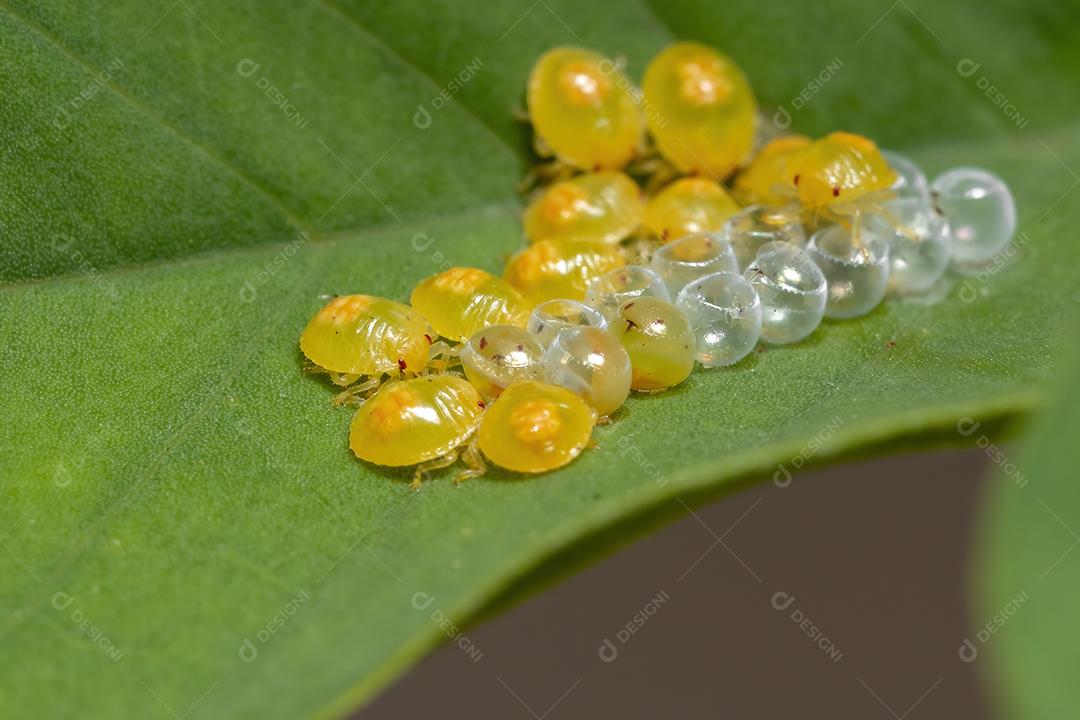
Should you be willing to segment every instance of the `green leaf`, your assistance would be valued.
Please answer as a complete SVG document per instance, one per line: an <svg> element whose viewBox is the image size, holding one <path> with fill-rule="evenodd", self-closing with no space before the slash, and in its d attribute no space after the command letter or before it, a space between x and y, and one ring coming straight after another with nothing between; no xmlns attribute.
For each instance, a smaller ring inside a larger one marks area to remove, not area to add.
<svg viewBox="0 0 1080 720"><path fill-rule="evenodd" d="M923 0L894 4L829 0L781 8L747 0L604 5L555 0L497 3L229 2L96 2L0 0L0 148L0 378L0 610L0 715L7 717L296 716L346 713L447 636L431 615L436 609L461 626L696 503L783 468L912 443L958 442L957 417L1003 422L1040 402L1062 319L1078 302L1075 186L1080 159L1077 10L1069 3L993 2L967 8ZM521 240L515 184L529 167L528 131L512 120L532 60L547 47L575 42L625 56L636 78L651 55L678 36L712 41L744 64L767 111L785 106L799 131L822 133L839 127L870 134L937 171L959 163L984 165L1004 176L1016 192L1023 232L1017 254L991 277L960 280L938 305L891 301L864 319L825 326L798 347L768 349L727 371L699 372L675 392L631 401L626 418L597 431L599 446L562 471L522 482L497 472L456 489L445 475L410 493L404 475L359 464L347 450L348 411L331 407L326 383L300 374L297 337L325 293L366 292L403 300L414 283L449 262L496 269ZM965 57L982 64L969 78L955 71ZM431 119L423 129L412 122L422 107ZM1008 100L982 90L983 77Z"/></svg>
<svg viewBox="0 0 1080 720"><path fill-rule="evenodd" d="M966 422L963 427L987 453L997 467L984 492L976 582L978 592L970 632L959 651L966 662L979 662L990 680L987 684L1002 710L1001 717L1039 720L1071 716L1080 701L1080 693L1075 682L1075 669L1080 663L1080 649L1076 642L1076 611L1080 588L1080 491L1074 472L1080 463L1080 450L1076 442L1080 429L1076 408L1080 400L1080 353L1073 352L1070 368L1052 409L1038 420L1021 448L1000 447L985 438L980 428Z"/></svg>

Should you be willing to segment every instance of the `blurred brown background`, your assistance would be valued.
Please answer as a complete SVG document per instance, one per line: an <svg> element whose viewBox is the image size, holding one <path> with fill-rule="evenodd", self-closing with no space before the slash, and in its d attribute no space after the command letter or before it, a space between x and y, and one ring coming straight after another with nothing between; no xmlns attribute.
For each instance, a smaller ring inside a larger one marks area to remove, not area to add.
<svg viewBox="0 0 1080 720"><path fill-rule="evenodd" d="M357 720L420 717L559 719L608 717L629 718L850 718L910 720L986 718L990 714L977 679L978 663L962 663L957 651L967 632L968 543L986 463L980 451L958 451L893 457L797 475L787 488L765 483L705 507L466 634L474 657L455 645L445 645L357 715Z"/></svg>

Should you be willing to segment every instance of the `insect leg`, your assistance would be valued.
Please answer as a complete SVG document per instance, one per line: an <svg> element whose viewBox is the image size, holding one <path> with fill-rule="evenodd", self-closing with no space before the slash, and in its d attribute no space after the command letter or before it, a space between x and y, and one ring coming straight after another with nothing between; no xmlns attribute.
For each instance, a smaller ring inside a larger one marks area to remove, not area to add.
<svg viewBox="0 0 1080 720"><path fill-rule="evenodd" d="M455 451L422 463L417 466L411 483L409 488L416 491L420 490L423 480L427 474L434 470L441 469L453 464L458 458L458 453Z"/></svg>
<svg viewBox="0 0 1080 720"><path fill-rule="evenodd" d="M475 437L461 453L461 459L468 469L459 472L455 478L455 483L459 484L466 480L481 476L486 473L487 467L478 446L478 442Z"/></svg>

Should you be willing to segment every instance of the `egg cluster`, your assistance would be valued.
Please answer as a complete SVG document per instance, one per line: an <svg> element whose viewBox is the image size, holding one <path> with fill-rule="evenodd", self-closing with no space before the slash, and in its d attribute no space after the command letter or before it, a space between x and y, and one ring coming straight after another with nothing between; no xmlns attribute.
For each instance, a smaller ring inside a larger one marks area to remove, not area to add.
<svg viewBox="0 0 1080 720"><path fill-rule="evenodd" d="M686 380L697 363L709 368L736 364L760 344L792 344L810 335L825 318L844 319L867 314L888 295L923 294L939 284L950 264L969 267L988 262L1008 244L1017 226L1014 202L1004 182L982 169L956 167L930 182L916 164L860 135L837 131L816 140L799 134L765 138L757 104L745 75L732 60L706 45L681 41L662 51L647 67L640 90L625 77L621 63L584 48L555 48L537 59L527 82L527 105L541 163L525 181L533 191L522 219L529 245L509 259L501 278L478 268L455 267L423 280L413 290L408 305L366 295L335 297L311 319L299 342L312 370L326 373L342 389L335 401L362 403L351 424L350 447L360 459L383 466L415 466L414 487L430 470L463 461L458 480L483 474L487 462L521 473L540 473L567 464L589 446L594 424L612 420L631 392L661 392Z"/></svg>

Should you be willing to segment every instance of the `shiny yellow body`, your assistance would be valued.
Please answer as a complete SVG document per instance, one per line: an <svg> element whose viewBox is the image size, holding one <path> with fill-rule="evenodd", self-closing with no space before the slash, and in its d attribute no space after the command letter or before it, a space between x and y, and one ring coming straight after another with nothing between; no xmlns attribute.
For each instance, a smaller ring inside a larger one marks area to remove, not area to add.
<svg viewBox="0 0 1080 720"><path fill-rule="evenodd" d="M529 115L542 146L562 162L578 169L594 171L621 169L632 159L642 144L644 125L629 82L616 63L593 51L574 47L557 47L542 55L533 67L528 80L527 97Z"/></svg>
<svg viewBox="0 0 1080 720"><path fill-rule="evenodd" d="M427 364L433 331L420 313L406 305L381 298L364 295L347 295L334 298L311 319L301 335L300 346L305 356L317 366L333 373L374 376L397 372L419 373Z"/></svg>
<svg viewBox="0 0 1080 720"><path fill-rule="evenodd" d="M631 234L642 222L643 204L638 186L622 172L587 173L552 185L526 208L523 219L526 234L532 242L547 239L565 239L616 244Z"/></svg>
<svg viewBox="0 0 1080 720"><path fill-rule="evenodd" d="M630 357L632 368L631 388L641 391L658 391L679 384L689 376L694 368L696 340L689 322L680 310L670 303L657 298L640 297L623 304L611 327L611 332L620 340Z"/></svg>
<svg viewBox="0 0 1080 720"><path fill-rule="evenodd" d="M725 221L741 209L735 199L717 182L704 178L683 178L666 186L646 204L644 219L645 225L665 243L693 233L714 232L721 230Z"/></svg>
<svg viewBox="0 0 1080 720"><path fill-rule="evenodd" d="M478 444L482 454L497 465L516 472L537 473L555 469L567 464L577 457L589 442L597 416L595 410L576 394L564 388L534 381L515 384L507 388L485 413L478 431Z"/></svg>
<svg viewBox="0 0 1080 720"><path fill-rule="evenodd" d="M790 184L795 188L800 204L809 211L819 213L843 209L868 194L887 190L898 178L874 142L863 136L844 132L834 132L809 144L790 158L787 169Z"/></svg>
<svg viewBox="0 0 1080 720"><path fill-rule="evenodd" d="M412 292L410 301L413 307L425 317L438 334L450 340L462 342L468 339L473 333L490 325L503 324L525 327L528 316L529 308L520 294L500 278L477 268L455 267L421 281Z"/></svg>
<svg viewBox="0 0 1080 720"><path fill-rule="evenodd" d="M451 375L430 375L412 379L388 383L362 405L353 418L350 430L350 447L358 458L379 465L396 467L414 465L450 454L466 443L479 424L484 407L478 391L463 378Z"/></svg>
<svg viewBox="0 0 1080 720"><path fill-rule="evenodd" d="M625 260L621 250L616 246L582 241L549 239L534 243L514 256L508 263L504 273L504 279L532 305L552 299L584 300L587 284L593 279L625 265Z"/></svg>
<svg viewBox="0 0 1080 720"><path fill-rule="evenodd" d="M646 70L643 81L648 126L661 154L680 172L700 174L722 180L748 160L755 139L757 104L746 76L732 60L709 46L692 42L679 42L669 46L652 60Z"/></svg>
<svg viewBox="0 0 1080 720"><path fill-rule="evenodd" d="M796 200L796 193L788 173L788 167L793 157L811 144L810 138L802 135L792 135L773 139L763 147L746 168L737 175L734 182L734 194L744 205L757 204L775 207L788 205Z"/></svg>

